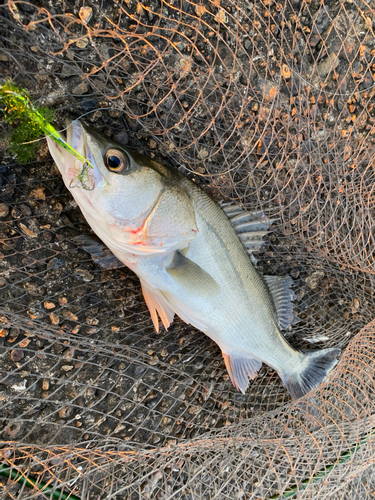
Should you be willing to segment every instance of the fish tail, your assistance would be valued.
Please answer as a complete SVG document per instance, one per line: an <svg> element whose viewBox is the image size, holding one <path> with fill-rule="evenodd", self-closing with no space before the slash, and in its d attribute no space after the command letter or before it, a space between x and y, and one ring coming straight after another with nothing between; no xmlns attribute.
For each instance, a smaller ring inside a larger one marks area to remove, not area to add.
<svg viewBox="0 0 375 500"><path fill-rule="evenodd" d="M291 374L279 373L288 391L294 400L299 399L321 383L338 362L337 357L340 353L340 349L336 348L328 348L322 350L303 354L302 363L302 367Z"/></svg>

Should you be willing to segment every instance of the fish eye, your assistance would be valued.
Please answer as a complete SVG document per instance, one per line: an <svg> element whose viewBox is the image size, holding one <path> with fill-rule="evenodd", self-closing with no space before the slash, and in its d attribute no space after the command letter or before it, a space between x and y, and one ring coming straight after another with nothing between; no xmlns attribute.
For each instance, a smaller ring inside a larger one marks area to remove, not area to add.
<svg viewBox="0 0 375 500"><path fill-rule="evenodd" d="M110 170L118 173L123 171L127 169L129 165L129 161L127 156L122 152L118 150L113 149L109 149L106 154L105 161L106 165Z"/></svg>

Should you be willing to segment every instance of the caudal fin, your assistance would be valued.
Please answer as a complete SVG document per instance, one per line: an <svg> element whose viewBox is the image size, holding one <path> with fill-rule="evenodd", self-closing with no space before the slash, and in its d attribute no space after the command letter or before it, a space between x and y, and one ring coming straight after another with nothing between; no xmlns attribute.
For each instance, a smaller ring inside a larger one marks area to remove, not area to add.
<svg viewBox="0 0 375 500"><path fill-rule="evenodd" d="M334 367L338 362L337 357L340 353L340 349L336 348L330 348L304 354L303 356L301 369L290 374L280 373L280 375L288 391L294 400L298 399L303 396L316 387L325 379L327 375Z"/></svg>

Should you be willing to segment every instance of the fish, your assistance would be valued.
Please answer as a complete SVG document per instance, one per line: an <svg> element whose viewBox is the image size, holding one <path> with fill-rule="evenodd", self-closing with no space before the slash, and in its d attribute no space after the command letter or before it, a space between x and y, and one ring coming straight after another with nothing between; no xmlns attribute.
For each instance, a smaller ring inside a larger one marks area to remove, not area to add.
<svg viewBox="0 0 375 500"><path fill-rule="evenodd" d="M108 250L103 259L104 265L109 268L124 264L138 276L155 329L159 332L159 318L167 330L176 315L211 338L221 349L227 371L234 386L244 394L264 363L276 371L294 400L299 399L320 384L337 363L340 349L333 347L315 351L300 352L288 343L281 331L294 322L292 280L289 276L263 276L256 268L250 256L263 245L262 239L273 221L261 212L246 212L236 205L217 204L196 184L176 169L160 163L101 134L76 120L69 123L66 134L66 141L87 160L83 163L47 136L48 147L65 183L93 231ZM99 262L101 252L95 244L85 241Z"/></svg>

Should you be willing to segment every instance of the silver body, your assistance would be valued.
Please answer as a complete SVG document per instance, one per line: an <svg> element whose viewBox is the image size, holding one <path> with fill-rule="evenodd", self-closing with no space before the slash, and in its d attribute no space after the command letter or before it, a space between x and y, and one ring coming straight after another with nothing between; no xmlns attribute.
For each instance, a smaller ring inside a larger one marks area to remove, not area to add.
<svg viewBox="0 0 375 500"><path fill-rule="evenodd" d="M94 168L90 173L93 189L72 188L82 165L49 138L50 150L62 174L66 185L76 200L92 229L116 256L120 260L138 275L156 329L159 328L158 314L165 327L169 326L175 314L202 331L220 346L233 383L245 393L249 378L255 377L262 361L277 370L284 381L297 378L308 366L307 356L292 348L285 340L280 330L274 301L264 280L257 272L231 223L221 208L185 176L129 150L130 168L122 175L110 172L104 163L105 150L109 141L112 148L118 145L85 129L76 121L68 128L67 142L92 161ZM308 391L305 387L301 394Z"/></svg>

